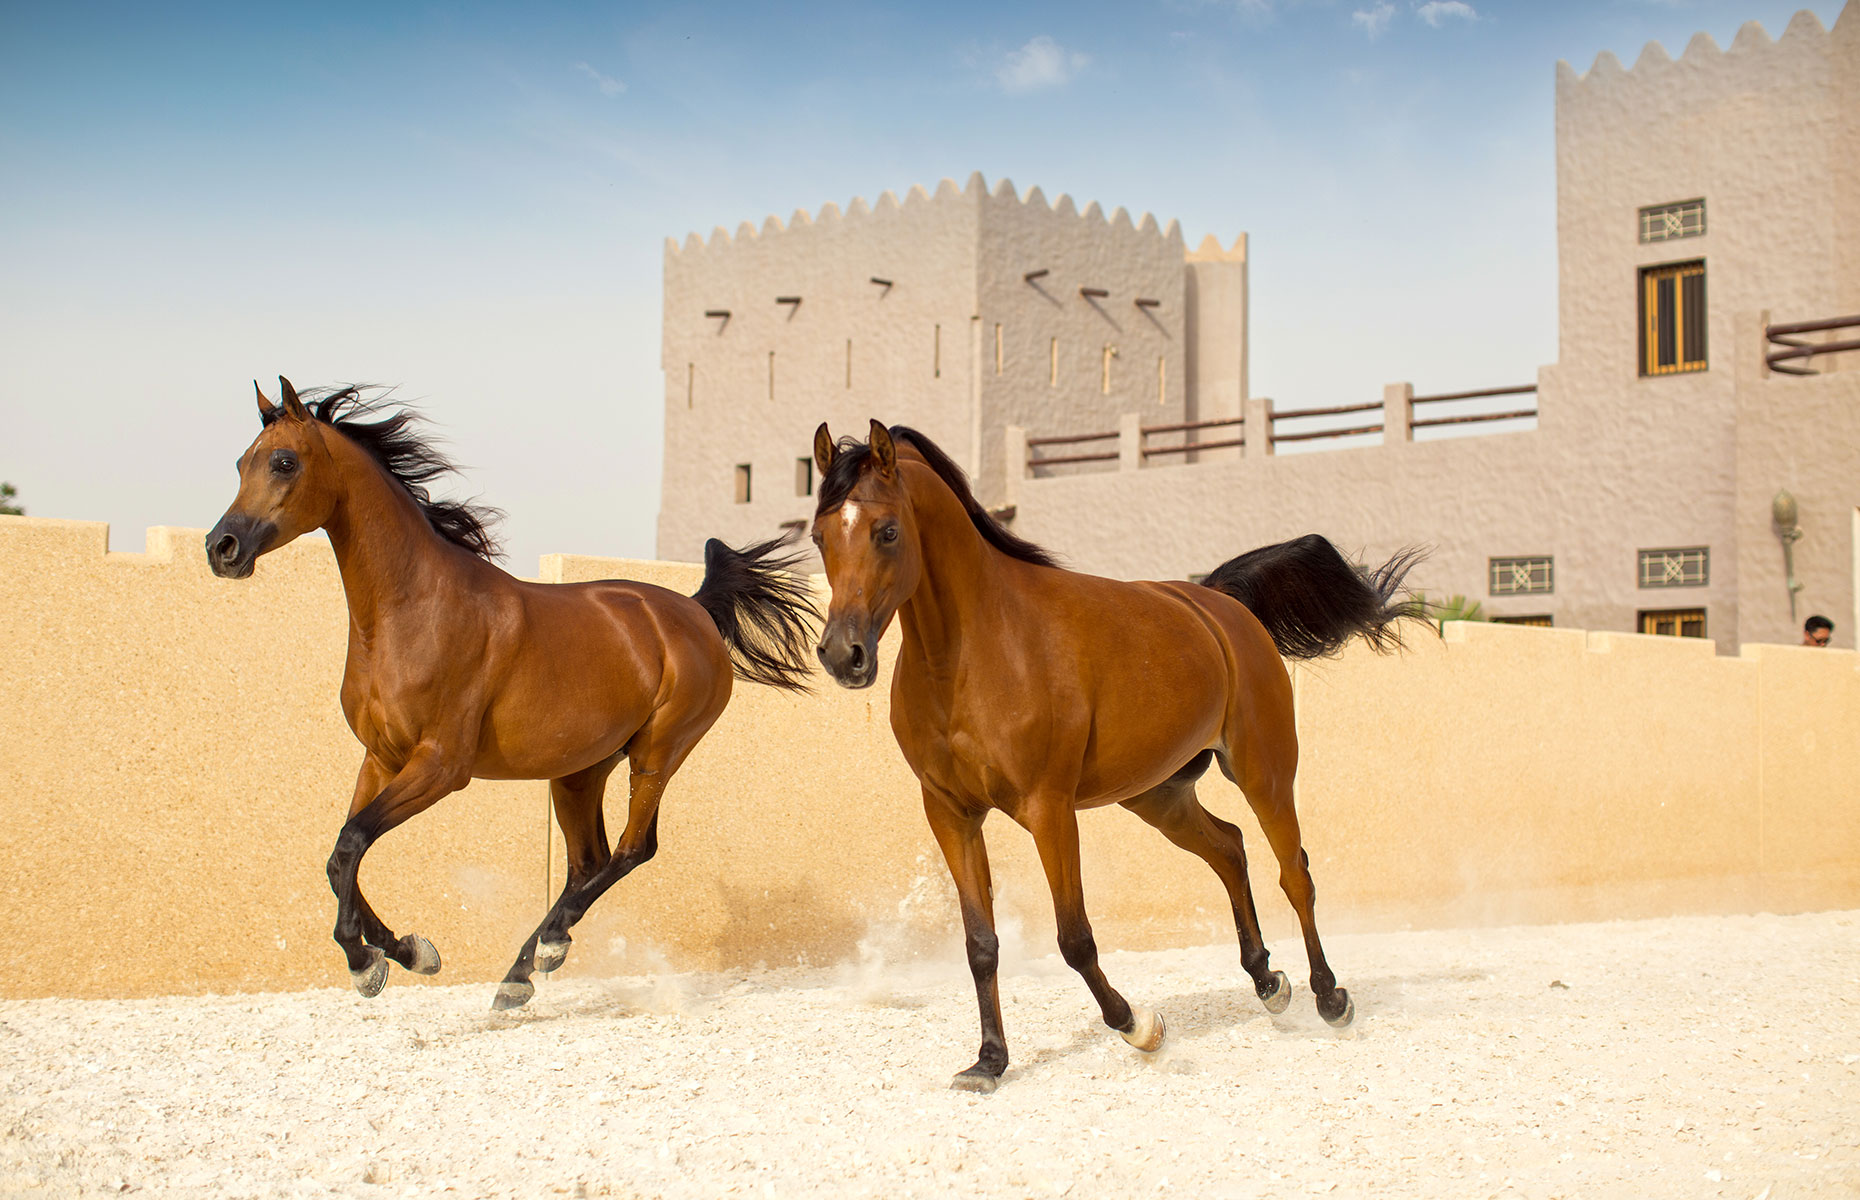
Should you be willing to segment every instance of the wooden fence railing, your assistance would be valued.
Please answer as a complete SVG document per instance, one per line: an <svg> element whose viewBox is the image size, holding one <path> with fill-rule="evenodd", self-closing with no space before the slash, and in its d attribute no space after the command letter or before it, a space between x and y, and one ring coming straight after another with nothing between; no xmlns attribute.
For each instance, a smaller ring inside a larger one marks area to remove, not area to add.
<svg viewBox="0 0 1860 1200"><path fill-rule="evenodd" d="M1414 396L1409 399L1410 418L1409 425L1410 430L1426 427L1485 422L1538 416L1537 408L1534 403L1531 408L1492 413L1480 413L1433 418L1416 419L1415 413L1417 405L1511 395L1536 394L1536 384L1427 396Z"/></svg>
<svg viewBox="0 0 1860 1200"><path fill-rule="evenodd" d="M1146 462L1149 457L1221 448L1240 447L1244 445L1244 416L1193 422L1147 426L1141 426L1140 453ZM1236 427L1238 434L1233 438L1208 441L1190 441L1186 435L1209 429L1230 427ZM1147 441L1150 436L1180 432L1186 437L1180 445L1150 446Z"/></svg>
<svg viewBox="0 0 1860 1200"><path fill-rule="evenodd" d="M1049 466L1087 462L1118 461L1120 454L1118 450L1056 456L1042 456L1036 453L1040 447L1056 445L1067 445L1120 438L1117 430L1108 432L1028 438L1026 442L1028 455L1027 462L1028 467Z"/></svg>
<svg viewBox="0 0 1860 1200"><path fill-rule="evenodd" d="M1385 401L1278 412L1266 404L1267 441L1271 445L1381 433L1387 432ZM1245 417L1237 416L1202 421L1138 426L1137 453L1140 460L1204 450L1245 447ZM1423 406L1516 395L1536 395L1536 384L1407 397L1408 430L1529 418L1539 415L1535 403L1531 407L1430 417ZM1026 467L1119 462L1123 455L1121 447L1059 454L1041 453L1046 447L1068 447L1119 440L1124 436L1120 430L1026 438ZM1378 413L1377 421L1338 428L1306 429L1281 433L1280 422L1362 413ZM1771 326L1772 334L1860 325L1860 316L1833 322L1812 322L1797 326ZM1771 359L1860 348L1859 340L1792 349ZM1192 440L1202 431L1232 427L1235 436L1210 440ZM1150 438L1170 434L1185 435L1180 444L1151 445ZM1776 367L1772 369L1809 373L1798 368Z"/></svg>
<svg viewBox="0 0 1860 1200"><path fill-rule="evenodd" d="M1381 413L1384 407L1381 401L1371 403L1281 412L1269 410L1272 429L1270 440L1273 445L1285 443L1380 432L1384 431L1384 421L1378 420L1375 424L1336 429L1327 429L1289 433L1279 433L1276 426L1282 420L1375 411Z"/></svg>

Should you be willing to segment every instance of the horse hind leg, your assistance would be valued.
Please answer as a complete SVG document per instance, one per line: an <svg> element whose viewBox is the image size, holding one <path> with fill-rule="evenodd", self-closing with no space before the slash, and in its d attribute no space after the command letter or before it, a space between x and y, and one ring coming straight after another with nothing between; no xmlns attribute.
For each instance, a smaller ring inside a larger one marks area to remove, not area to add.
<svg viewBox="0 0 1860 1200"><path fill-rule="evenodd" d="M1285 1011L1290 1001L1290 984L1283 972L1271 969L1252 894L1242 836L1238 828L1210 813L1197 799L1194 782L1206 769L1211 752L1202 752L1175 776L1148 792L1123 804L1177 846L1203 859L1220 879L1230 898L1243 965L1254 983L1256 994L1269 1012L1276 1014Z"/></svg>
<svg viewBox="0 0 1860 1200"><path fill-rule="evenodd" d="M620 751L590 768L549 782L552 806L565 843L566 871L563 889L541 923L526 940L497 991L494 1006L502 1010L521 1006L534 995L533 972L551 973L565 962L571 941L565 928L551 925L565 903L611 860L604 823L603 804L607 780L625 752Z"/></svg>
<svg viewBox="0 0 1860 1200"><path fill-rule="evenodd" d="M1315 892L1294 803L1291 772L1261 773L1240 785L1280 864L1280 884L1299 919L1310 968L1310 982L1319 1014L1333 1027L1347 1027L1353 1020L1354 1006L1347 990L1336 985L1336 978L1326 959L1316 927L1314 911Z"/></svg>
<svg viewBox="0 0 1860 1200"><path fill-rule="evenodd" d="M629 818L608 859L578 886L566 888L532 938L534 943L567 945L569 930L608 889L656 855L658 811L666 784L721 710L720 703L714 711L685 714L678 719L664 717L662 709L633 735L622 750L630 765ZM535 994L526 969L533 961L534 947L526 943L529 954L521 955L504 982L500 984L492 1004L495 1009L512 1009L525 1003Z"/></svg>

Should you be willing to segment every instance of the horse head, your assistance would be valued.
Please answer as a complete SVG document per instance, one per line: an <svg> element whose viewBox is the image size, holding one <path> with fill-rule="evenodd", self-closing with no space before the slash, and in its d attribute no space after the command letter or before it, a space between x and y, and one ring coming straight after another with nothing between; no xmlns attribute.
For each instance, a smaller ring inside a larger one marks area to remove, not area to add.
<svg viewBox="0 0 1860 1200"><path fill-rule="evenodd" d="M210 567L217 576L239 579L252 575L256 558L324 525L332 516L338 497L333 465L315 419L288 379L279 376L281 403L273 404L254 383L262 430L236 463L241 483L232 504L207 536L205 544Z"/></svg>
<svg viewBox="0 0 1860 1200"><path fill-rule="evenodd" d="M910 498L900 477L896 444L888 428L874 419L867 444L846 440L836 444L824 421L815 434L814 454L821 481L812 537L822 559L831 590L829 611L817 652L824 669L842 686L855 689L869 686L877 676L877 645L899 608L911 597L923 575L922 549Z"/></svg>

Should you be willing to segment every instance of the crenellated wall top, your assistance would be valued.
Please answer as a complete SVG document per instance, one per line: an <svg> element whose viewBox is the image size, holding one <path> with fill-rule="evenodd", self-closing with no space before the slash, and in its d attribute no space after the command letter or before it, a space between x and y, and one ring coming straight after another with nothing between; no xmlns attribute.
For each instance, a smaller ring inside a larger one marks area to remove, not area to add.
<svg viewBox="0 0 1860 1200"><path fill-rule="evenodd" d="M1564 59L1556 64L1559 87L1576 87L1589 94L1625 86L1657 83L1671 69L1679 65L1701 71L1736 68L1743 61L1777 51L1798 54L1810 59L1827 57L1835 45L1860 39L1860 20L1849 3L1831 31L1824 27L1814 13L1806 9L1795 12L1780 38L1772 39L1759 21L1752 20L1741 26L1728 49L1721 49L1708 32L1695 33L1677 60L1657 41L1647 43L1631 68L1625 67L1612 51L1599 52L1587 72L1579 72Z"/></svg>
<svg viewBox="0 0 1860 1200"><path fill-rule="evenodd" d="M824 203L814 214L799 208L785 221L772 214L759 225L745 221L733 233L719 225L707 239L694 232L682 241L669 237L664 245L667 258L719 253L807 229L876 221L920 211L953 210L960 206L981 206L998 211L1000 205L1013 205L1022 216L1096 227L1114 234L1152 238L1181 247L1184 238L1175 219L1162 226L1148 211L1135 219L1121 206L1107 216L1095 200L1080 210L1069 195L1063 194L1050 203L1037 185L1020 195L1010 179L1000 178L991 189L979 170L960 186L950 179L942 179L932 193L921 185L912 185L901 201L894 191L886 190L872 204L856 196L843 210L833 202Z"/></svg>

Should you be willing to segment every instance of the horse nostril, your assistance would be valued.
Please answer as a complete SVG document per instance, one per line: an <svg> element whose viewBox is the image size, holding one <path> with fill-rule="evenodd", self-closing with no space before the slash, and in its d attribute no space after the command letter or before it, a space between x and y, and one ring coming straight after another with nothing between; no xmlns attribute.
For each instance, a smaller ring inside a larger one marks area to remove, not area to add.
<svg viewBox="0 0 1860 1200"><path fill-rule="evenodd" d="M215 551L222 563L230 563L237 557L239 550L239 544L235 535L227 533L216 543Z"/></svg>
<svg viewBox="0 0 1860 1200"><path fill-rule="evenodd" d="M865 653L863 645L855 642L851 648L848 667L851 672L858 673L864 671L865 661Z"/></svg>

